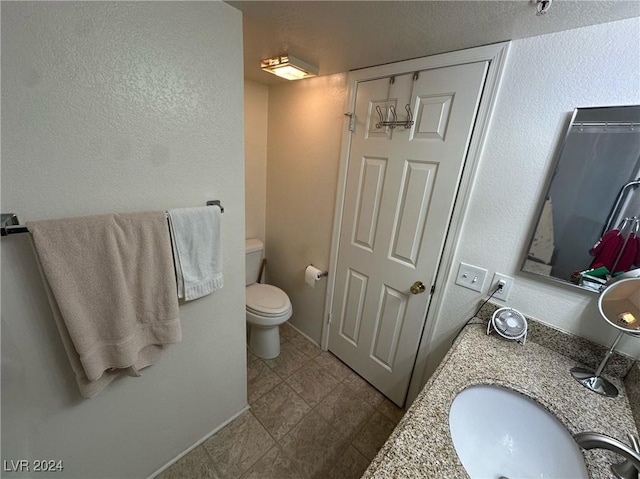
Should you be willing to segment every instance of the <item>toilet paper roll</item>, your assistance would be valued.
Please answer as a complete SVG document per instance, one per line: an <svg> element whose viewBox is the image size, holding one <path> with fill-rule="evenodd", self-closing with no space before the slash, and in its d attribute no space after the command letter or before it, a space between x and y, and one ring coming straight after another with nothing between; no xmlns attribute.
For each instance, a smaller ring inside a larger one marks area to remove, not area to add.
<svg viewBox="0 0 640 479"><path fill-rule="evenodd" d="M324 272L316 268L312 265L308 265L305 270L305 283L312 288L315 287L315 284L322 276Z"/></svg>

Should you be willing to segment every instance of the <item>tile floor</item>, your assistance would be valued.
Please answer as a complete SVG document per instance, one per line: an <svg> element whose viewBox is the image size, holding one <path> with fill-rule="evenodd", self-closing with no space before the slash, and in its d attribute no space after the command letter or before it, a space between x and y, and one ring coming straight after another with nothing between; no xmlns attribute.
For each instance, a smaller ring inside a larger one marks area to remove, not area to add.
<svg viewBox="0 0 640 479"><path fill-rule="evenodd" d="M359 478L402 416L404 411L396 406L330 353L324 352L286 324L281 329L281 355L274 360L262 360L248 351L247 360L248 400L252 408L161 474L158 479L196 478L219 479L351 479Z"/></svg>

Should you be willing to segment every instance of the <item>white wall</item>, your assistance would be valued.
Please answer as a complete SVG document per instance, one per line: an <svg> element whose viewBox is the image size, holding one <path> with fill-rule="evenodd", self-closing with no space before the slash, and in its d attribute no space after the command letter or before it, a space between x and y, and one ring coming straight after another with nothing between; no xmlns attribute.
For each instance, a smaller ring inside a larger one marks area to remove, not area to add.
<svg viewBox="0 0 640 479"><path fill-rule="evenodd" d="M266 243L267 271L269 282L278 286L287 292L292 301L293 315L290 322L314 341L320 343L326 284L326 278L319 281L313 289L304 284L304 270L309 263L321 269L328 269L342 130L345 124L343 115L346 98L346 73L279 84L271 87L269 93L268 159L267 170L267 239Z"/></svg>
<svg viewBox="0 0 640 479"><path fill-rule="evenodd" d="M267 149L267 135L269 92L269 87L245 79L244 90L244 115L245 137L245 202L246 206L245 233L247 238L258 238L265 241L266 221Z"/></svg>
<svg viewBox="0 0 640 479"><path fill-rule="evenodd" d="M28 234L2 238L2 459L63 459L65 470L53 477L80 478L127 478L148 476L246 406L244 283L244 212L242 38L241 13L222 2L2 2L2 210L16 212L23 221L104 213L153 210L202 205L209 199L221 199L225 209L223 217L224 290L180 307L184 340L167 348L157 364L142 371L142 377L116 380L92 400L81 399L52 318L35 263Z"/></svg>
<svg viewBox="0 0 640 479"><path fill-rule="evenodd" d="M446 290L442 307L439 311L432 340L428 345L429 352L425 379L430 375L448 349L452 335L477 307L481 295L453 284L459 261L488 268L490 279L496 271L515 278L515 285L510 294L508 305L558 328L609 346L617 333L598 316L595 294L541 279L519 271L553 162L573 109L577 107L640 104L640 19L636 18L515 41L512 45L498 101L465 218L452 269L445 284ZM620 342L619 350L636 357L640 356L640 341L629 337Z"/></svg>

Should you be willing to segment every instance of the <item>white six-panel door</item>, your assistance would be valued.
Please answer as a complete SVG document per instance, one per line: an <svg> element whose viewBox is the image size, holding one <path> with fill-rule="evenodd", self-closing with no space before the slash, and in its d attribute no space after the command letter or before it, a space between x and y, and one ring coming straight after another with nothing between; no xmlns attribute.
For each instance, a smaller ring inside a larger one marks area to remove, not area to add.
<svg viewBox="0 0 640 479"><path fill-rule="evenodd" d="M329 349L347 364L397 404L402 405L405 400L430 298L430 292L441 255L488 67L488 61L421 71L416 80L413 74L360 82L357 86L354 130L349 153L346 187L329 336ZM388 116L388 105L396 107L399 121L406 119L405 106L409 102L416 123L409 128L376 128L378 117L376 105ZM411 285L424 284L424 291L411 294Z"/></svg>

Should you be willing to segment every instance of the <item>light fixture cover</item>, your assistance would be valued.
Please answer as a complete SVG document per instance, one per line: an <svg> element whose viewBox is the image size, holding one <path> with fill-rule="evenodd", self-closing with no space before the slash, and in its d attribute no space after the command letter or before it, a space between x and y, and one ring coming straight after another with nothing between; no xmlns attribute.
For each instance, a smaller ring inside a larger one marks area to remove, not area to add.
<svg viewBox="0 0 640 479"><path fill-rule="evenodd" d="M261 61L261 66L262 70L276 75L289 80L296 80L316 76L318 72L318 67L314 66L287 54L281 55L265 59Z"/></svg>

